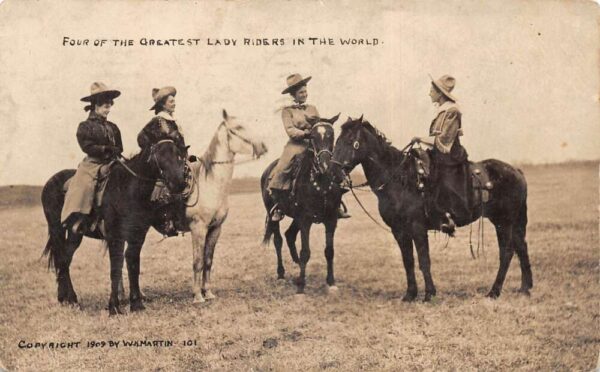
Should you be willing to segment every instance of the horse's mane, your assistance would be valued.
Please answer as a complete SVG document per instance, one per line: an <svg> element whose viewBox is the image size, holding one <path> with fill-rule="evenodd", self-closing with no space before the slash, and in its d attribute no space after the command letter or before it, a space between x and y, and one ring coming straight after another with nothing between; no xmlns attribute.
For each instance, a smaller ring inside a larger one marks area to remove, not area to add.
<svg viewBox="0 0 600 372"><path fill-rule="evenodd" d="M200 160L203 165L205 169L205 175L208 176L212 171L216 154L216 149L219 143L218 134L220 129L218 129L213 136L209 144L207 149L200 159ZM219 126L223 125L225 124L223 122Z"/></svg>
<svg viewBox="0 0 600 372"><path fill-rule="evenodd" d="M342 130L350 130L358 126L365 129L377 139L379 145L382 150L382 159L387 165L393 166L400 163L404 155L402 152L392 145L391 141L385 136L386 135L369 122L361 119L359 120L352 120L347 122L342 125Z"/></svg>

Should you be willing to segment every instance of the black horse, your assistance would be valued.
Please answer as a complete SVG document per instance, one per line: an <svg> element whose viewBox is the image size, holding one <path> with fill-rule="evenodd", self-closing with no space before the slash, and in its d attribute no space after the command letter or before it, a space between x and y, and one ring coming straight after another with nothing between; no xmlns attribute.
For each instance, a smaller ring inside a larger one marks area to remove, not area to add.
<svg viewBox="0 0 600 372"><path fill-rule="evenodd" d="M299 167L292 190L293 194L279 206L284 213L294 219L285 234L292 260L300 266L300 274L297 280L297 293L303 293L305 285L305 270L310 257L309 236L312 223L323 223L326 231L326 240L325 255L327 262L327 283L330 289L336 290L333 269L334 247L334 235L337 224L337 211L340 205L343 191L336 179L330 172L334 137L334 130L333 125L338 118L340 114L330 119L310 119L309 122L314 123L310 135L310 144L304 156L296 163ZM267 220L263 243L267 245L273 235L277 256L277 271L279 279L283 279L285 271L283 266L281 253L282 241L279 222L271 221L269 213L275 205L268 189L269 175L277 163L277 159L267 167L261 178L261 186L263 199L267 212ZM300 232L302 245L299 257L295 245L298 232Z"/></svg>
<svg viewBox="0 0 600 372"><path fill-rule="evenodd" d="M334 165L340 164L348 172L361 163L369 185L378 198L379 212L385 222L391 229L400 247L407 276L407 291L403 299L408 302L416 299L417 287L414 270L413 241L419 258L419 267L423 274L425 283L425 301L430 300L436 293L430 270L429 247L427 229L437 229L436 223L430 220L426 200L422 195L418 184L419 170L412 151L399 151L387 141L384 135L361 117L357 120L349 119L342 127L342 131L335 145L334 158ZM526 240L527 212L527 184L522 172L499 160L489 159L477 164L488 174L494 188L489 191L489 202L473 206L471 220L464 224L470 224L483 214L495 225L500 253L500 264L496 279L487 296L493 298L500 296L506 274L515 250L520 260L522 276L521 292L528 294L533 284Z"/></svg>
<svg viewBox="0 0 600 372"><path fill-rule="evenodd" d="M130 311L143 310L142 296L139 288L140 252L147 232L150 226L150 199L156 180L163 179L172 192L180 192L185 186L184 169L185 161L184 156L172 140L164 139L143 150L129 160L113 164L106 185L101 205L96 212L102 217L105 235L97 229L84 235L92 238L105 240L109 249L111 272L111 292L108 306L110 315L122 314L119 302L119 286L121 282L124 257L124 243L127 242L126 258L130 285ZM61 213L65 196L64 183L75 174L75 169L67 169L59 172L49 179L42 192L43 209L48 225L49 239L42 254L47 255L49 267L53 266L56 272L58 287L58 299L60 303L76 304L78 300L71 281L69 269L74 253L81 243L83 236L63 227L61 223Z"/></svg>

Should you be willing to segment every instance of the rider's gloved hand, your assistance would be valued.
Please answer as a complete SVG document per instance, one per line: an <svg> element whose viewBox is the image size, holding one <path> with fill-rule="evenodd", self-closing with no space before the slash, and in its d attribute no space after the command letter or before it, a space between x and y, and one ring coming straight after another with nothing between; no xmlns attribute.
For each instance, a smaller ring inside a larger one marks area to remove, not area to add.
<svg viewBox="0 0 600 372"><path fill-rule="evenodd" d="M310 138L311 134L311 130L307 129L305 129L304 132L304 137L306 138Z"/></svg>

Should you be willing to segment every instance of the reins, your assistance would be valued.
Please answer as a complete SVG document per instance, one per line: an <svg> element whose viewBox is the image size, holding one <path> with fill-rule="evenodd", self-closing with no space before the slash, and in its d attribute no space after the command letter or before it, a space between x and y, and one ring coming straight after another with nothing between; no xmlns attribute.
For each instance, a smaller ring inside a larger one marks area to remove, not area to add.
<svg viewBox="0 0 600 372"><path fill-rule="evenodd" d="M156 157L155 150L156 146L163 143L174 143L174 140L170 139L163 139L151 145L150 150L150 155L147 160L149 163L151 159L154 159L156 165L162 177L163 171L160 166ZM132 175L137 178L146 181L156 181L156 179L151 178L143 176L138 174L129 167L125 162L126 159L122 156L119 156L117 159L122 166Z"/></svg>
<svg viewBox="0 0 600 372"><path fill-rule="evenodd" d="M350 190L355 199L365 214L379 227L384 230L388 232L392 232L392 230L388 227L383 226L383 225L376 220L366 209L354 191L354 188L352 184L351 176L348 173L346 176ZM368 181L366 184L368 185Z"/></svg>

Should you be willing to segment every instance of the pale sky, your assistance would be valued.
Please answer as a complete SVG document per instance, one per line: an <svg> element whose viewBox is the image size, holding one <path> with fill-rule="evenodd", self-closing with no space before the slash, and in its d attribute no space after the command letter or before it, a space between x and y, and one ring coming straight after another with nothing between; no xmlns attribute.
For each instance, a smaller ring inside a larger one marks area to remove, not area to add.
<svg viewBox="0 0 600 372"><path fill-rule="evenodd" d="M112 1L5 1L0 6L0 113L3 119L0 141L0 184L43 184L54 173L65 168L75 168L84 155L77 144L75 135L78 124L86 118L80 98L89 94L90 83L98 80L122 92L108 118L121 128L126 154L137 152L136 135L153 115L151 89L171 84L178 89L176 113L192 153L202 154L220 121L222 107L263 137L271 150L263 160L238 166L236 176L259 176L270 161L278 157L287 138L277 109L291 101L289 96L280 95L291 72L313 77L308 86L309 100L325 118L342 112L341 120L362 115L387 135L397 147L402 147L414 136L425 136L436 110L429 98L429 72L436 78L447 73L457 78L454 93L463 112L463 142L473 161L494 157L513 163L541 163L600 158L599 52L598 5L584 1L289 1L224 1L170 2ZM63 36L78 39L134 39L134 47L62 46ZM201 39L199 46L145 47L137 44L142 37L158 39ZM291 37L333 37L335 46L291 46ZM240 46L243 38L285 38L286 46ZM378 46L339 46L339 38L378 38ZM207 38L237 39L237 46L206 46Z"/></svg>

